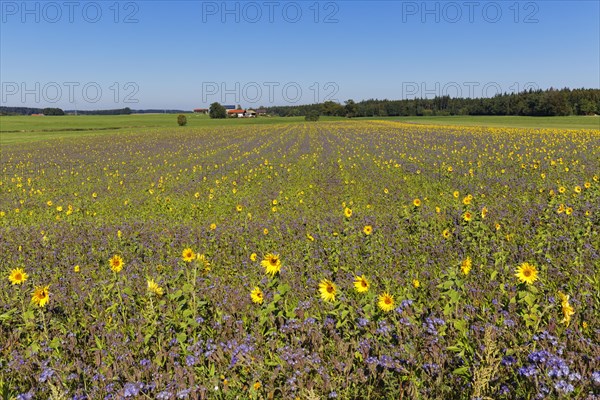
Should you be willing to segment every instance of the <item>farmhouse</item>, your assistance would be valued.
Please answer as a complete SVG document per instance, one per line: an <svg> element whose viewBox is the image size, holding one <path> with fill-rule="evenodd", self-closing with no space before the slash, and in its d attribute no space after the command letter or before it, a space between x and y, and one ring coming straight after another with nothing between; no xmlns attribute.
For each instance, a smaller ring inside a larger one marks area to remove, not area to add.
<svg viewBox="0 0 600 400"><path fill-rule="evenodd" d="M205 114L209 114L209 109L205 108L198 108L193 110L195 114L196 113Z"/></svg>
<svg viewBox="0 0 600 400"><path fill-rule="evenodd" d="M227 115L230 117L247 118L251 118L256 117L256 113L254 110L248 109L249 110L241 109L234 109L230 110L227 110Z"/></svg>

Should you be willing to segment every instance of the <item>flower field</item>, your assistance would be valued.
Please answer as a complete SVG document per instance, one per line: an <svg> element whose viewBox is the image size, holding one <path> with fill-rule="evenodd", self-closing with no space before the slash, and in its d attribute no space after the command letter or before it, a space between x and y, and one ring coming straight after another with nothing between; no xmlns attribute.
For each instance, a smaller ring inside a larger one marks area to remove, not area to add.
<svg viewBox="0 0 600 400"><path fill-rule="evenodd" d="M0 399L14 399L486 399L599 398L600 390L600 130L570 130L429 126L380 121L346 121L177 129L138 129L117 135L90 136L3 145L0 157Z"/></svg>

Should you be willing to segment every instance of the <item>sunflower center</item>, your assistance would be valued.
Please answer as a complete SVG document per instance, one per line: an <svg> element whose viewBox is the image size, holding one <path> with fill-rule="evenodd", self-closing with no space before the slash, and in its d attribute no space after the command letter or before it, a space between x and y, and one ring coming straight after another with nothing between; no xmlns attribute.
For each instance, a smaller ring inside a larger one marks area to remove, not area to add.
<svg viewBox="0 0 600 400"><path fill-rule="evenodd" d="M362 282L361 280L361 285L364 289L365 288L368 286L367 282L363 280Z"/></svg>
<svg viewBox="0 0 600 400"><path fill-rule="evenodd" d="M334 290L333 286L327 286L327 292L329 293L333 293L334 291Z"/></svg>
<svg viewBox="0 0 600 400"><path fill-rule="evenodd" d="M277 259L275 258L271 258L270 260L270 264L274 266L277 264Z"/></svg>
<svg viewBox="0 0 600 400"><path fill-rule="evenodd" d="M390 298L385 298L384 301L385 304L389 304L388 305L392 303Z"/></svg>
<svg viewBox="0 0 600 400"><path fill-rule="evenodd" d="M523 271L523 275L526 277L530 277L532 275L532 271L528 269L527 269Z"/></svg>
<svg viewBox="0 0 600 400"><path fill-rule="evenodd" d="M15 275L15 279L17 280L21 280L22 278L22 277L21 273L16 273Z"/></svg>

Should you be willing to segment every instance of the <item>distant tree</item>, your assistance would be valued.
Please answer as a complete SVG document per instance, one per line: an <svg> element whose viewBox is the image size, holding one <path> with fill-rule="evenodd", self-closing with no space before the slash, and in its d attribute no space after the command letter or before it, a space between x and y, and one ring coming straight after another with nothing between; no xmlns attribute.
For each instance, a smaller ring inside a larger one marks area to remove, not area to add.
<svg viewBox="0 0 600 400"><path fill-rule="evenodd" d="M345 114L345 110L344 107L337 103L332 101L325 101L322 106L323 114L329 116L341 116Z"/></svg>
<svg viewBox="0 0 600 400"><path fill-rule="evenodd" d="M181 114L177 116L177 122L179 126L185 126L187 123L187 119L185 115Z"/></svg>
<svg viewBox="0 0 600 400"><path fill-rule="evenodd" d="M595 106L593 102L587 99L583 99L580 103L578 109L579 107L579 114L582 115L593 115L595 111Z"/></svg>
<svg viewBox="0 0 600 400"><path fill-rule="evenodd" d="M357 115L358 108L354 100L350 99L345 102L345 109L346 117L351 118Z"/></svg>
<svg viewBox="0 0 600 400"><path fill-rule="evenodd" d="M65 115L64 111L62 109L58 108L44 108L42 112L43 112L44 115L49 116Z"/></svg>
<svg viewBox="0 0 600 400"><path fill-rule="evenodd" d="M226 118L227 114L225 107L223 107L220 103L216 102L215 102L210 105L209 112L210 119L211 118L219 119Z"/></svg>
<svg viewBox="0 0 600 400"><path fill-rule="evenodd" d="M319 113L315 110L308 112L305 117L305 121L318 121L320 117Z"/></svg>

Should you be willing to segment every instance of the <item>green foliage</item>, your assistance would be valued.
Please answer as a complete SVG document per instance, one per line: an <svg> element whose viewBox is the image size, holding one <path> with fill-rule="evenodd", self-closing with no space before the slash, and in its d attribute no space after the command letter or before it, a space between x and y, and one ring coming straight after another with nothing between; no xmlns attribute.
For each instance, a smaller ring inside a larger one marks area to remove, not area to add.
<svg viewBox="0 0 600 400"><path fill-rule="evenodd" d="M185 115L181 114L177 116L177 122L179 126L185 126L187 123L187 119Z"/></svg>
<svg viewBox="0 0 600 400"><path fill-rule="evenodd" d="M318 111L310 111L305 117L305 121L318 121L320 117Z"/></svg>
<svg viewBox="0 0 600 400"><path fill-rule="evenodd" d="M215 119L222 119L227 117L227 113L225 107L218 103L219 102L215 102L210 105L209 112L209 114L210 118Z"/></svg>
<svg viewBox="0 0 600 400"><path fill-rule="evenodd" d="M45 116L60 116L65 115L64 111L62 109L58 108L44 108L42 112Z"/></svg>

